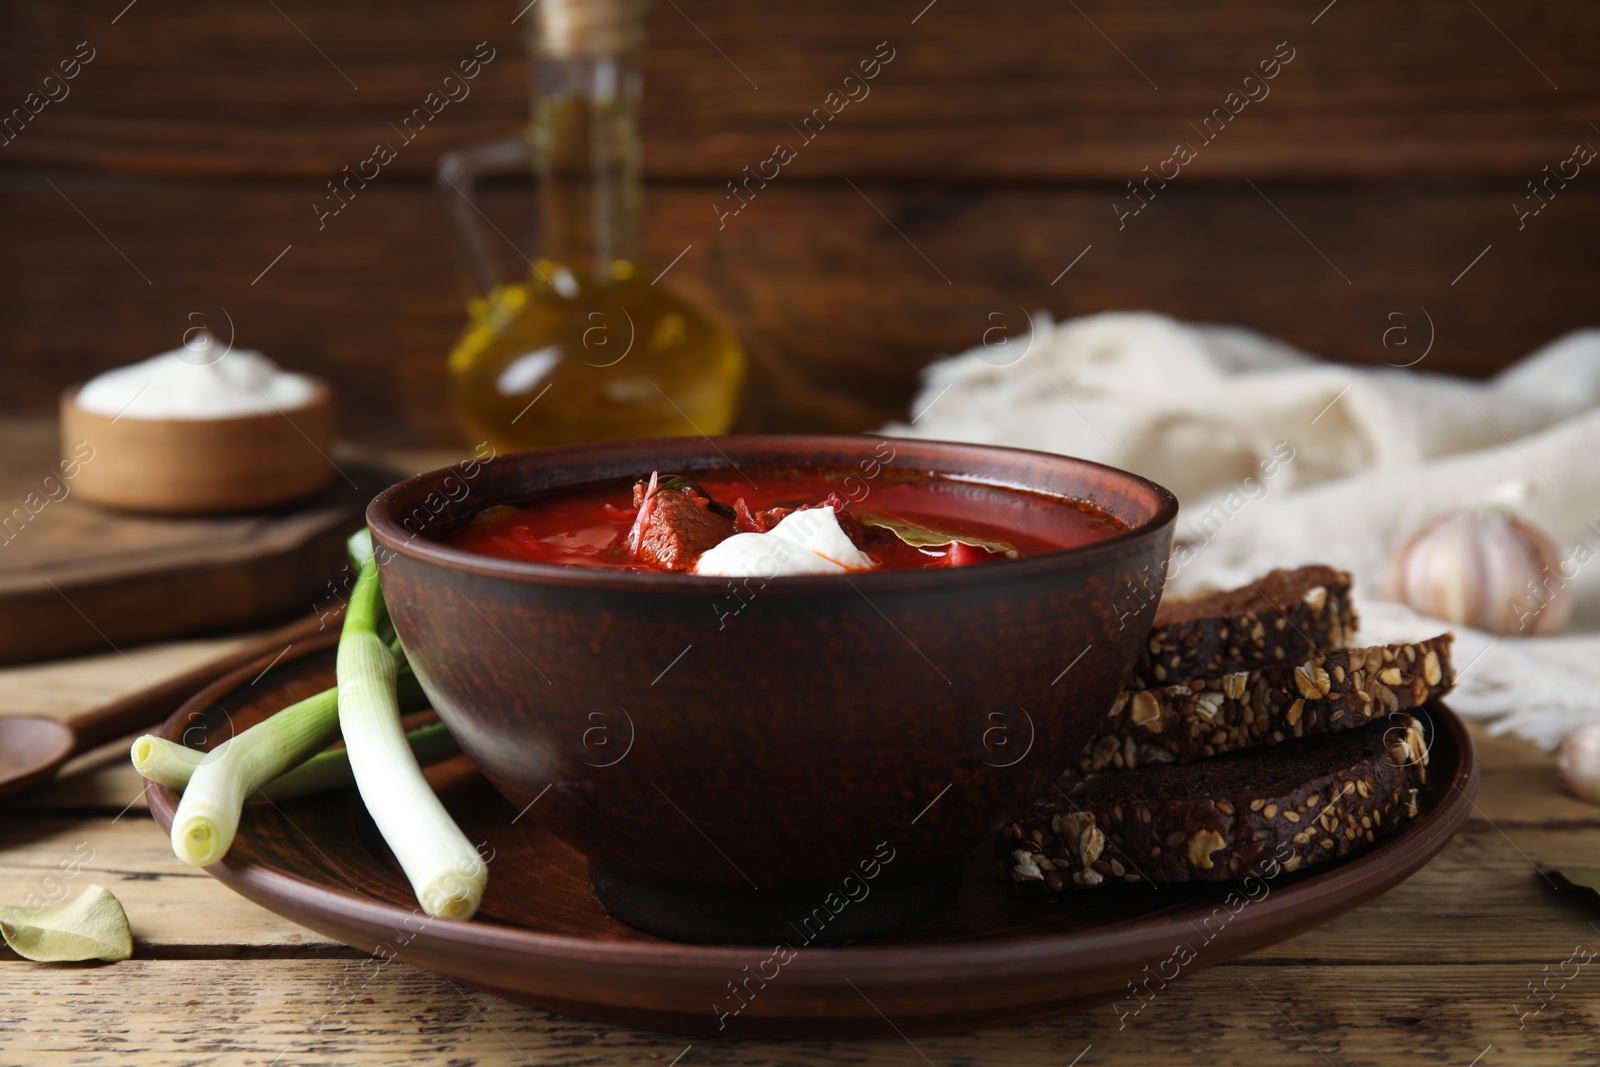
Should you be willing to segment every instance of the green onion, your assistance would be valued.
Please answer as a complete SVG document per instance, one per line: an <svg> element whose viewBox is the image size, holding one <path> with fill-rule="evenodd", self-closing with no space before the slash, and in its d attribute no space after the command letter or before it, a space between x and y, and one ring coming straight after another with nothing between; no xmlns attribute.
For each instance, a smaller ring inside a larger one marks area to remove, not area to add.
<svg viewBox="0 0 1600 1067"><path fill-rule="evenodd" d="M134 742L131 754L135 768L142 777L179 791L186 788L196 768L208 757L213 759L232 742L227 741L208 753L151 735L143 735ZM261 787L255 795L277 802L348 787L354 784L346 749L334 748L319 753L306 762ZM407 732L407 741L419 762L425 765L456 755L459 749L443 723L433 723Z"/></svg>
<svg viewBox="0 0 1600 1067"><path fill-rule="evenodd" d="M195 769L174 816L171 833L172 848L179 859L196 866L208 866L223 858L234 838L245 799L257 789L307 760L333 740L339 729L338 690L328 690L296 703L233 738L211 758L204 759Z"/></svg>
<svg viewBox="0 0 1600 1067"><path fill-rule="evenodd" d="M487 867L431 789L405 740L397 697L396 658L376 631L386 614L374 559L364 560L347 609L337 654L338 718L361 799L409 880L424 911L434 917L469 919L478 908L487 878Z"/></svg>
<svg viewBox="0 0 1600 1067"><path fill-rule="evenodd" d="M212 752L203 755L191 774L173 822L172 841L175 854L186 862L204 867L223 858L236 835L245 800L270 783L304 763L329 744L338 731L337 689L331 688L297 703L229 740ZM408 665L406 672L408 700L425 699ZM133 753L136 763L145 746L136 744Z"/></svg>
<svg viewBox="0 0 1600 1067"><path fill-rule="evenodd" d="M346 543L347 553L351 560L359 568L374 556L375 551L369 528L364 526L348 538Z"/></svg>
<svg viewBox="0 0 1600 1067"><path fill-rule="evenodd" d="M195 769L208 754L152 735L142 735L131 745L130 756L137 773L143 778L180 791L186 787ZM224 742L219 751L229 742Z"/></svg>

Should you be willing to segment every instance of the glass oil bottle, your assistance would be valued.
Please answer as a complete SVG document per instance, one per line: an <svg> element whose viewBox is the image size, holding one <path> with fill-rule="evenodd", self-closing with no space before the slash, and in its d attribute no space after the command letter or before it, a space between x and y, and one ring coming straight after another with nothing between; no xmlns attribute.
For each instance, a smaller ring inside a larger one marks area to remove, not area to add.
<svg viewBox="0 0 1600 1067"><path fill-rule="evenodd" d="M462 245L469 290L468 325L448 360L452 401L468 432L504 451L605 439L725 433L734 422L745 373L745 360L734 336L715 316L677 295L646 266L642 252L643 189L638 114L642 82L635 56L642 42L642 3L637 0L539 0L534 37L536 80L529 136L454 152L440 161L439 184ZM519 281L498 278L492 248L510 245L474 201L477 177L490 172L521 169L530 163L538 181L540 246Z"/></svg>

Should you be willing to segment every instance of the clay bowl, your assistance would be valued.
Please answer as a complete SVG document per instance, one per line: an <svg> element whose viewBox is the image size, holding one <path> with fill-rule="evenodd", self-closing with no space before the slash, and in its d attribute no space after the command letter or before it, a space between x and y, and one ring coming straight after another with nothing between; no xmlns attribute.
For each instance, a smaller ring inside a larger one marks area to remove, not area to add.
<svg viewBox="0 0 1600 1067"><path fill-rule="evenodd" d="M73 488L85 500L108 507L141 512L182 515L219 514L264 509L303 499L325 487L336 474L329 456L334 430L333 392L325 381L313 378L314 392L307 404L286 411L197 419L115 417L85 410L76 404L77 386L67 389L60 401L62 470L70 463L80 466Z"/></svg>
<svg viewBox="0 0 1600 1067"><path fill-rule="evenodd" d="M1151 623L1172 541L1177 502L1164 488L1121 470L1061 456L992 447L867 437L751 436L600 443L509 455L420 475L382 492L368 507L386 599L416 674L462 748L518 812L537 802L543 824L587 856L595 894L614 916L645 930L679 940L809 944L848 941L912 924L938 911L957 890L962 857L1047 788L1076 755L1121 688ZM1130 529L1095 545L967 568L783 578L735 594L728 578L573 569L486 557L435 540L488 505L525 502L553 490L662 472L698 474L735 468L747 472L791 468L850 472L869 493L872 480L934 474L1089 501Z"/></svg>

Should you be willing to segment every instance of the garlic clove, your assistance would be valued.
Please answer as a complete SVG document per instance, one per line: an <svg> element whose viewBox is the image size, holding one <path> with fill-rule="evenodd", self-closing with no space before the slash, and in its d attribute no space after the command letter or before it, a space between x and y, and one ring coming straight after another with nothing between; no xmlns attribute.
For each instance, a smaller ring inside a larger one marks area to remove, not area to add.
<svg viewBox="0 0 1600 1067"><path fill-rule="evenodd" d="M1583 799L1600 804L1600 723L1592 723L1573 730L1564 737L1558 748L1557 763L1563 783L1570 792Z"/></svg>
<svg viewBox="0 0 1600 1067"><path fill-rule="evenodd" d="M1571 616L1569 561L1561 560L1552 541L1536 528L1504 510L1479 508L1447 513L1424 526L1391 556L1388 574L1388 595L1430 616L1496 633L1548 634L1558 632Z"/></svg>

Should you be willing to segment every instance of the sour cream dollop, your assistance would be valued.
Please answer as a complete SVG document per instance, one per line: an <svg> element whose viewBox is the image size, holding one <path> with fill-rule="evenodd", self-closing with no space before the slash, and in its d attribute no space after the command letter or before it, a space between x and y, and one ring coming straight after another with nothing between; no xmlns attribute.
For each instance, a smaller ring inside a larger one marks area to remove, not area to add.
<svg viewBox="0 0 1600 1067"><path fill-rule="evenodd" d="M137 419L214 419L286 411L306 406L314 397L313 381L302 375L282 371L258 351L220 348L206 333L184 346L140 362L109 371L90 380L79 391L74 403L83 411L110 416Z"/></svg>
<svg viewBox="0 0 1600 1067"><path fill-rule="evenodd" d="M856 547L840 526L832 505L792 512L766 533L740 533L730 536L701 555L694 568L694 574L717 576L770 578L780 576L843 573L873 569L873 561Z"/></svg>

